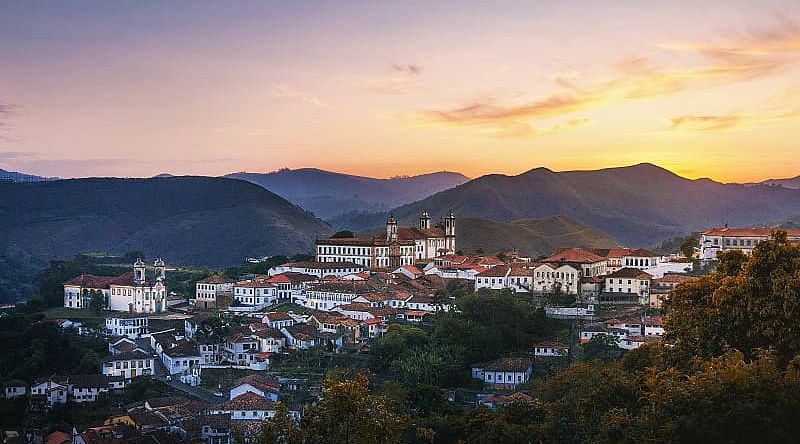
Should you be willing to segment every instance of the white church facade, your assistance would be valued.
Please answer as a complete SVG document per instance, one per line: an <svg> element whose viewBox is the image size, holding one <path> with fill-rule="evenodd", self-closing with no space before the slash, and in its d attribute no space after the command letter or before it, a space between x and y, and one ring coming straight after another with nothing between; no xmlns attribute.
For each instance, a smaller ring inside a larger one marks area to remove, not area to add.
<svg viewBox="0 0 800 444"><path fill-rule="evenodd" d="M132 272L128 272L116 277L104 277L87 274L78 276L64 283L64 307L78 309L88 308L92 293L98 292L102 294L105 302L105 308L109 310L134 313L159 313L164 311L166 298L165 275L166 268L164 262L160 259L155 260L152 270L148 270L146 265L140 258L132 266Z"/></svg>

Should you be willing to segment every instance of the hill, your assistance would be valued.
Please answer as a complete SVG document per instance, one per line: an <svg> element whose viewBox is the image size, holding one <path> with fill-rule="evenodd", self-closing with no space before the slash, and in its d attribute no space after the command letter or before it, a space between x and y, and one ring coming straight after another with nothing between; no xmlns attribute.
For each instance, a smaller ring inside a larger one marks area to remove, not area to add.
<svg viewBox="0 0 800 444"><path fill-rule="evenodd" d="M241 179L261 186L314 213L325 220L353 211L368 212L380 212L415 201L466 182L468 178L459 173L447 172L439 172L415 176L381 179L343 174L310 168L296 169L284 169L269 173L251 173L243 172L230 174L225 177Z"/></svg>
<svg viewBox="0 0 800 444"><path fill-rule="evenodd" d="M785 188L796 189L800 189L800 175L792 178L776 179L769 179L759 183L759 184L774 186L780 186Z"/></svg>
<svg viewBox="0 0 800 444"><path fill-rule="evenodd" d="M404 224L414 223L420 213L427 209L435 219L451 208L459 218L469 217L505 221L561 215L598 229L629 246L650 246L665 238L678 236L728 222L732 226L760 225L800 214L800 191L779 187L759 185L724 184L707 179L689 180L650 163L631 166L588 171L555 172L544 168L538 168L516 176L494 175L483 176L449 190L443 191L418 202L395 208L392 212ZM361 220L374 224L376 215L336 219L334 225L358 229Z"/></svg>
<svg viewBox="0 0 800 444"><path fill-rule="evenodd" d="M54 177L45 177L12 171L7 171L0 168L0 182L36 182L57 180L60 178Z"/></svg>
<svg viewBox="0 0 800 444"><path fill-rule="evenodd" d="M610 248L619 245L614 239L598 230L591 228L565 217L556 216L537 219L526 219L508 222L501 222L469 217L459 219L456 225L457 245L458 249L467 252L482 250L488 254L514 250L533 257L551 254L556 248L567 247ZM382 236L385 232L385 227L375 227L358 233L362 236Z"/></svg>
<svg viewBox="0 0 800 444"><path fill-rule="evenodd" d="M7 251L24 251L34 262L70 257L83 252L122 253L129 250L143 250L148 258L161 257L170 264L204 265L217 267L240 264L245 257L284 254L311 251L315 237L329 233L330 229L325 223L280 197L259 187L239 180L197 177L177 177L150 179L83 179L33 183L0 183L0 253Z"/></svg>

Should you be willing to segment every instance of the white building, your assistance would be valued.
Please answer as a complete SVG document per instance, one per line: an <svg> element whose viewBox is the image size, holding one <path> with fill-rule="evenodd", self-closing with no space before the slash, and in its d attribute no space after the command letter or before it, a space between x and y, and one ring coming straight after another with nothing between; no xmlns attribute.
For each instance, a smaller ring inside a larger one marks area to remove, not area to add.
<svg viewBox="0 0 800 444"><path fill-rule="evenodd" d="M106 376L99 374L93 374L91 375L72 375L68 377L67 383L70 399L74 402L79 403L96 402L101 394L109 392L109 382Z"/></svg>
<svg viewBox="0 0 800 444"><path fill-rule="evenodd" d="M568 263L554 263L550 262L541 264L532 270L532 276L533 280L532 289L534 293L553 293L557 291L563 294L578 295L580 290L581 276L581 272L578 266Z"/></svg>
<svg viewBox="0 0 800 444"><path fill-rule="evenodd" d="M244 420L253 421L262 421L275 415L275 408L273 402L250 391L246 391L227 402L210 407L209 414L229 414L232 421Z"/></svg>
<svg viewBox="0 0 800 444"><path fill-rule="evenodd" d="M274 285L268 282L268 279L256 277L250 280L235 282L233 289L233 298L237 305L229 307L230 310L237 310L242 309L248 311L257 311L276 302L278 298L277 289Z"/></svg>
<svg viewBox="0 0 800 444"><path fill-rule="evenodd" d="M10 399L27 395L27 385L24 381L18 380L12 380L4 383L4 395L5 399Z"/></svg>
<svg viewBox="0 0 800 444"><path fill-rule="evenodd" d="M566 357L569 353L569 345L561 342L544 342L538 343L533 345L534 351L534 356L541 357Z"/></svg>
<svg viewBox="0 0 800 444"><path fill-rule="evenodd" d="M333 282L325 282L312 285L304 291L300 299L296 300L295 302L310 308L318 310L327 311L332 309L337 306L351 303L357 296L375 291L366 283L362 281L335 281Z"/></svg>
<svg viewBox="0 0 800 444"><path fill-rule="evenodd" d="M140 258L133 265L133 271L116 277L102 277L91 275L81 275L64 283L64 308L74 308L79 309L88 308L91 294L96 291L102 293L105 300L105 308L116 311L122 311L134 313L161 313L165 308L166 289L165 284L165 263L159 259L155 261L152 273L148 276L147 267Z"/></svg>
<svg viewBox="0 0 800 444"><path fill-rule="evenodd" d="M723 251L740 250L747 254L751 252L759 242L767 239L776 229L768 228L729 228L727 225L721 228L713 228L701 233L700 246L700 258L706 260L716 259L718 253ZM791 242L800 243L800 230L794 229L780 229L786 232L788 238Z"/></svg>
<svg viewBox="0 0 800 444"><path fill-rule="evenodd" d="M519 385L526 383L530 378L532 371L532 362L526 358L501 358L488 363L473 365L471 373L473 378L482 379L485 385L495 388L508 389L513 389Z"/></svg>
<svg viewBox="0 0 800 444"><path fill-rule="evenodd" d="M280 385L279 381L259 374L251 374L235 381L230 391L230 400L249 392L274 402L278 400L280 396Z"/></svg>
<svg viewBox="0 0 800 444"><path fill-rule="evenodd" d="M112 316L105 319L105 329L107 335L114 336L125 336L132 339L136 339L142 335L148 333L148 317L140 315L134 315L130 316Z"/></svg>
<svg viewBox="0 0 800 444"><path fill-rule="evenodd" d="M268 270L268 275L273 276L286 273L296 273L313 276L320 278L331 276L339 278L347 275L364 271L365 267L352 262L327 260L321 261L317 261L295 262L286 263ZM330 259L328 255L324 258Z"/></svg>
<svg viewBox="0 0 800 444"><path fill-rule="evenodd" d="M569 265L580 272L580 278L589 277L602 276L608 273L608 260L604 257L600 256L589 250L581 248L566 248L557 250L550 256L541 262L557 265Z"/></svg>
<svg viewBox="0 0 800 444"><path fill-rule="evenodd" d="M604 277L604 290L600 297L600 301L611 302L634 302L644 305L649 304L649 297L652 284L652 276L645 272L634 268L623 268Z"/></svg>
<svg viewBox="0 0 800 444"><path fill-rule="evenodd" d="M103 375L110 376L120 376L127 380L144 375L152 375L154 371L154 359L153 355L137 350L134 351L122 353L107 357L103 362L101 370Z"/></svg>
<svg viewBox="0 0 800 444"><path fill-rule="evenodd" d="M439 223L432 227L429 214L426 210L420 217L418 227L399 228L397 231L397 239L401 241L414 241L414 258L418 261L426 261L445 254L456 252L455 217L451 211L439 221Z"/></svg>
<svg viewBox="0 0 800 444"><path fill-rule="evenodd" d="M397 221L393 216L387 220L385 237L363 238L333 238L316 240L316 258L317 262L342 263L352 263L366 267L395 269L404 265L414 265L416 258L415 252L417 248L417 244L414 239L399 239Z"/></svg>
<svg viewBox="0 0 800 444"><path fill-rule="evenodd" d="M217 307L218 296L222 294L231 294L233 290L233 286L235 281L228 279L223 276L216 274L203 279L196 283L195 304L199 307L208 309Z"/></svg>

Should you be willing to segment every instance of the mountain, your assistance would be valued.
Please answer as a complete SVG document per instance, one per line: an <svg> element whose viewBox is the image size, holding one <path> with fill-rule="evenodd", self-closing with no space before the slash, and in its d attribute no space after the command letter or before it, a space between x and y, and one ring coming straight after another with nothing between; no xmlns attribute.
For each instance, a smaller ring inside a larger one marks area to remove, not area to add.
<svg viewBox="0 0 800 444"><path fill-rule="evenodd" d="M36 182L47 181L60 180L56 177L45 177L28 174L0 169L0 182Z"/></svg>
<svg viewBox="0 0 800 444"><path fill-rule="evenodd" d="M665 238L678 236L727 222L732 226L747 226L758 225L800 214L800 191L779 187L760 185L725 184L706 179L689 180L652 164L640 164L632 166L588 171L555 172L545 168L538 168L516 176L494 174L480 177L417 202L395 208L392 212L404 224L414 223L423 210L428 210L435 219L450 209L460 218L469 217L505 221L561 215L602 231L628 246L649 246ZM373 225L377 215L337 219L334 225L358 230L362 220Z"/></svg>
<svg viewBox="0 0 800 444"><path fill-rule="evenodd" d="M760 184L771 186L780 186L785 188L796 189L800 189L800 175L792 178L776 179L770 179L760 182Z"/></svg>
<svg viewBox="0 0 800 444"><path fill-rule="evenodd" d="M136 179L96 178L33 183L0 183L0 252L13 248L20 249L38 259L64 258L86 252L122 253L129 250L143 250L148 258L161 257L168 263L215 266L239 265L245 257L311 252L315 237L331 233L329 226L309 213L262 188L239 180L201 177Z"/></svg>
<svg viewBox="0 0 800 444"><path fill-rule="evenodd" d="M350 212L379 212L422 199L436 193L464 183L469 179L459 173L449 172L439 172L415 176L381 179L344 174L309 168L302 169L284 169L269 173L252 173L242 172L230 174L225 177L241 179L261 186L314 213L325 220Z"/></svg>

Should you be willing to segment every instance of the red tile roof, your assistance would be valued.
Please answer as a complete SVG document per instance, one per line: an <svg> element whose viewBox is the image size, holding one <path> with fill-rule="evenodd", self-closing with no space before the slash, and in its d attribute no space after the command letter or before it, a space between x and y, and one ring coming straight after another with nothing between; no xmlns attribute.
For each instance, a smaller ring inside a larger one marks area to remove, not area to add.
<svg viewBox="0 0 800 444"><path fill-rule="evenodd" d="M800 236L800 229L765 228L759 228L755 227L751 228L739 228L719 227L715 227L702 233L704 235L728 236L731 237L767 237L777 230L786 231L789 236Z"/></svg>
<svg viewBox="0 0 800 444"><path fill-rule="evenodd" d="M586 263L594 263L602 261L606 259L588 250L580 248L565 248L563 249L559 249L551 256L543 260L543 262L563 262Z"/></svg>
<svg viewBox="0 0 800 444"><path fill-rule="evenodd" d="M213 407L213 410L218 411L269 411L274 409L273 404L271 401L252 392L248 391L236 397L229 401Z"/></svg>

